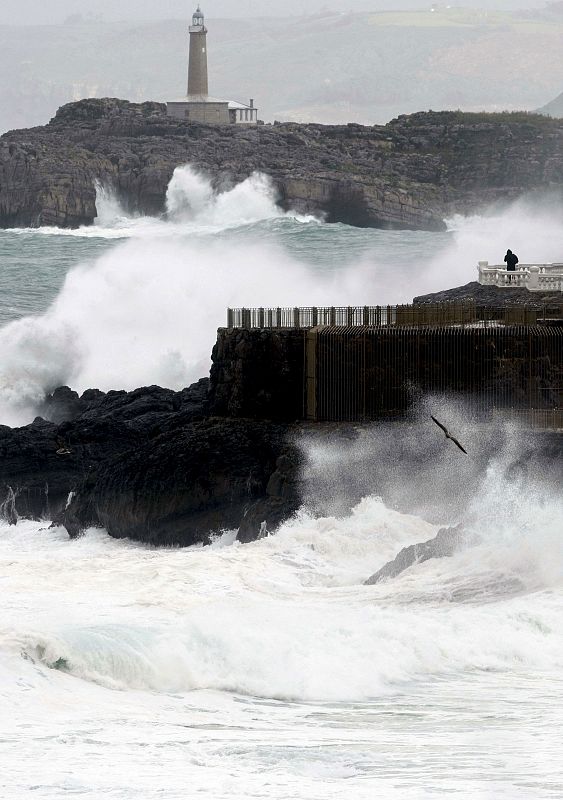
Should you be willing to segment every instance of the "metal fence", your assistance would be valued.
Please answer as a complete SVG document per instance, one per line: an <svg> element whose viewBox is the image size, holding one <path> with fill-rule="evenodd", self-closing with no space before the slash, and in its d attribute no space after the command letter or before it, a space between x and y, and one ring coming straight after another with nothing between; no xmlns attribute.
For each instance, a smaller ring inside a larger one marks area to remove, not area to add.
<svg viewBox="0 0 563 800"><path fill-rule="evenodd" d="M473 303L446 303L442 304L347 307L323 307L229 308L227 312L227 328L260 329L310 329L318 326L365 327L443 326L484 327L503 325L534 325L545 321L558 322L563 320L563 304L539 306L516 306L509 308L491 308L478 306Z"/></svg>
<svg viewBox="0 0 563 800"><path fill-rule="evenodd" d="M424 395L439 395L460 400L475 416L486 417L495 409L505 409L521 415L538 427L558 427L563 400L563 327L546 325L497 326L486 329L444 326L428 328L402 327L379 328L319 327L306 332L305 395L307 419L321 421L356 421L376 419L384 415L404 413Z"/></svg>

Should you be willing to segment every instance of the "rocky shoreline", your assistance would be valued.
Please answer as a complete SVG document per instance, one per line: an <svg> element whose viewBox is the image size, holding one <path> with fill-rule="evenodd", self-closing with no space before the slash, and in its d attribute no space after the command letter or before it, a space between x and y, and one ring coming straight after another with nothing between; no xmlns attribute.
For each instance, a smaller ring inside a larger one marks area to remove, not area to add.
<svg viewBox="0 0 563 800"><path fill-rule="evenodd" d="M226 529L239 529L240 541L253 541L293 514L299 506L298 482L300 455L291 435L291 426L255 420L216 417L210 413L208 398L209 381L205 379L179 393L153 386L130 392L87 391L80 397L66 386L57 390L46 401L42 416L26 427L14 429L0 426L0 514L13 524L20 517L51 520L65 527L72 538L89 527L105 527L114 538L128 538L155 545L190 545L208 542L211 535Z"/></svg>
<svg viewBox="0 0 563 800"><path fill-rule="evenodd" d="M353 424L333 423L324 425L302 422L301 386L303 367L303 339L300 331L219 331L210 376L179 392L152 386L129 392L89 390L80 395L64 386L46 398L34 422L22 428L0 427L0 518L16 524L18 518L47 519L64 526L72 538L90 527L104 527L114 538L127 538L159 546L186 546L208 542L215 532L237 529L240 542L251 542L275 530L300 509L303 464L302 436L357 436L359 428ZM505 305L549 302L550 298L521 297L521 290L504 291L470 284L447 291L414 299L415 303L472 300L478 305ZM561 435L544 433L541 449L549 463L561 463ZM532 463L533 447L526 460Z"/></svg>
<svg viewBox="0 0 563 800"><path fill-rule="evenodd" d="M459 112L427 112L400 117L384 126L297 124L293 123L256 126L205 126L167 117L162 103L135 104L116 99L89 99L63 106L48 126L8 132L0 138L0 228L48 225L71 227L91 224L96 216L96 180L111 188L128 211L150 215L164 214L166 191L175 168L188 163L208 174L218 188L240 182L257 170L271 177L283 208L322 215L329 221L364 227L429 230L444 230L444 218L456 213L472 213L497 203L507 203L531 191L560 191L563 184L563 121L532 114L467 114Z"/></svg>
<svg viewBox="0 0 563 800"><path fill-rule="evenodd" d="M530 308L542 308L553 305L560 306L562 302L561 292L530 292L527 288L487 286L482 285L477 282L471 282L462 286L425 295L418 296L413 299L413 304L420 305L450 303L474 303L477 307L498 308L509 308L523 306Z"/></svg>

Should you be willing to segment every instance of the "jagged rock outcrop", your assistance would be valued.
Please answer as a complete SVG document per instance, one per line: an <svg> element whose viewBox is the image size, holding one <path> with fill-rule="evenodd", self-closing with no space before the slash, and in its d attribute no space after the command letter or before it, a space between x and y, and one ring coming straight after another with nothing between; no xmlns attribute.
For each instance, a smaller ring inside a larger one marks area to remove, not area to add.
<svg viewBox="0 0 563 800"><path fill-rule="evenodd" d="M0 138L0 223L1 227L52 225L71 227L91 223L96 216L95 180L112 187L129 210L153 215L164 212L166 189L175 168L188 162L203 170L219 183L242 181L257 169L269 175L276 185L282 206L304 212L324 214L329 221L384 228L440 230L446 215L474 211L492 203L510 201L530 190L563 186L563 122L536 115L496 115L431 112L399 117L385 126L295 124L267 125L250 128L239 126L207 126L165 117L165 106L155 103L134 104L114 99L90 99L64 106L47 126L8 133Z"/></svg>
<svg viewBox="0 0 563 800"><path fill-rule="evenodd" d="M82 482L96 475L98 470L107 460L119 458L130 449L137 447L163 430L187 424L204 416L208 384L206 380L178 393L154 386L129 392L115 391L105 394L96 390L88 390L80 397L65 386L46 399L42 414L31 425L16 429L0 426L0 504L8 497L10 486L15 495L15 512L24 517L54 519L64 510L70 491L75 491Z"/></svg>
<svg viewBox="0 0 563 800"><path fill-rule="evenodd" d="M401 550L394 560L390 561L366 581L364 585L374 585L384 580L396 577L413 565L421 563L431 559L449 557L466 547L475 546L481 542L480 538L474 534L464 530L462 524L452 528L441 529L434 538L423 543L412 545Z"/></svg>
<svg viewBox="0 0 563 800"><path fill-rule="evenodd" d="M41 418L21 429L0 428L0 510L6 520L14 524L19 516L50 519L64 525L73 538L89 526L103 526L115 538L128 538L157 545L188 545L207 541L213 532L241 527L241 541L252 541L296 512L299 502L297 479L300 457L286 426L261 421L208 417L208 379L178 393L153 386L131 392L85 392L81 397L64 386L45 401L44 413L51 421Z"/></svg>

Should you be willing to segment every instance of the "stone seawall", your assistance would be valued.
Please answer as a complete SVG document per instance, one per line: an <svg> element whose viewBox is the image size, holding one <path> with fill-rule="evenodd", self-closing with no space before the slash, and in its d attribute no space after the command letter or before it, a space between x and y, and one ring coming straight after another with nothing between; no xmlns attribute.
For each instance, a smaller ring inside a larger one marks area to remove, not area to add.
<svg viewBox="0 0 563 800"><path fill-rule="evenodd" d="M305 358L305 330L219 329L217 342L213 350L209 401L211 413L222 416L255 418L289 422L305 418L304 380Z"/></svg>
<svg viewBox="0 0 563 800"><path fill-rule="evenodd" d="M563 327L556 325L505 325L492 323L489 327L438 325L434 326L346 327L325 326L309 330L257 329L220 329L212 358L210 408L212 414L287 422L299 420L346 422L378 419L408 412L421 396L429 394L456 398L480 417L488 417L495 409L519 411L559 409L563 401Z"/></svg>

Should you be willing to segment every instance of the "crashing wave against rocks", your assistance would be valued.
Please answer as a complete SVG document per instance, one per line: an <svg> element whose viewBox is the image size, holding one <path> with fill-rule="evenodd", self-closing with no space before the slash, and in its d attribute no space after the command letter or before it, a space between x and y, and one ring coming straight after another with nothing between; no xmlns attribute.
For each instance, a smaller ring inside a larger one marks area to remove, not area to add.
<svg viewBox="0 0 563 800"><path fill-rule="evenodd" d="M189 162L210 176L216 183L241 182L258 170L273 179L282 208L325 216L327 220L361 227L445 231L444 219L456 213L472 213L498 202L507 203L531 191L558 185L563 168L563 121L530 114L467 114L459 112L428 112L399 117L384 126L298 124L292 123L258 126L251 131L239 126L208 126L166 117L164 105L152 102L138 104L108 98L84 100L64 106L47 126L7 133L0 138L0 219L1 227L51 226L70 227L91 224L96 216L96 180L119 189L119 199L128 211L155 216L165 212L166 191L175 168Z"/></svg>

